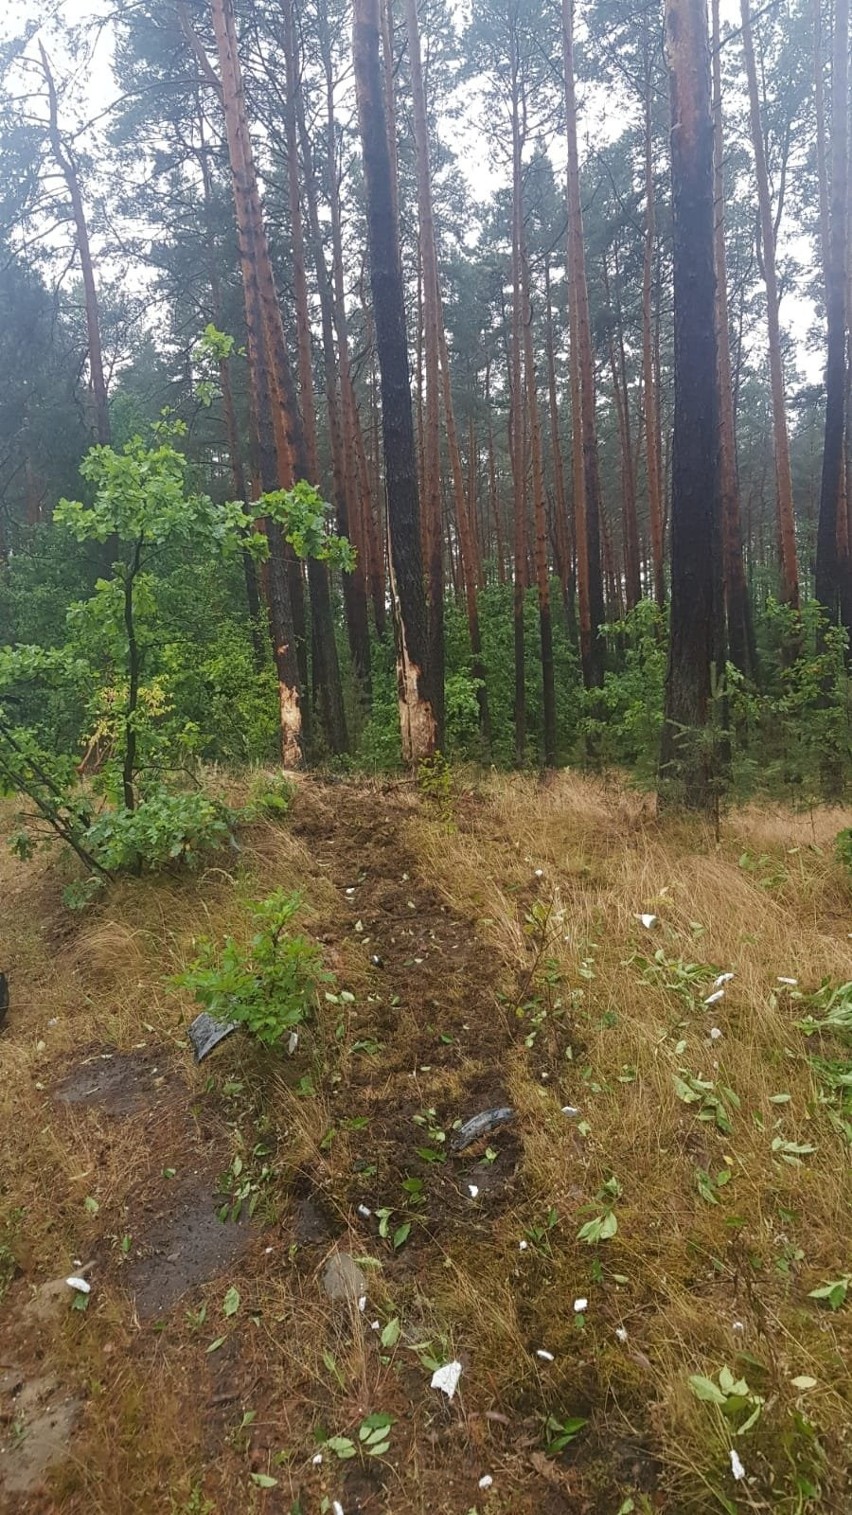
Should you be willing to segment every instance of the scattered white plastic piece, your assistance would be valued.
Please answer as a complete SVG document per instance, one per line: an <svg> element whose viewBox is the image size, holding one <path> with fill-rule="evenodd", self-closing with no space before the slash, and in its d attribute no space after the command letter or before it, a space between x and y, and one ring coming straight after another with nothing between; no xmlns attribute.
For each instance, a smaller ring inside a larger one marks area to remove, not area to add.
<svg viewBox="0 0 852 1515"><path fill-rule="evenodd" d="M545 1349L537 1349L536 1352L537 1357L544 1361L551 1362L555 1360L553 1354Z"/></svg>
<svg viewBox="0 0 852 1515"><path fill-rule="evenodd" d="M369 1218L372 1214L371 1209L362 1203L357 1206L358 1213L364 1218Z"/></svg>
<svg viewBox="0 0 852 1515"><path fill-rule="evenodd" d="M87 1295L91 1292L91 1284L85 1279L78 1276L69 1276L65 1281L68 1286L77 1292Z"/></svg>
<svg viewBox="0 0 852 1515"><path fill-rule="evenodd" d="M431 1387L442 1391L450 1401L454 1397L462 1371L462 1364L455 1359L434 1371L431 1380Z"/></svg>
<svg viewBox="0 0 852 1515"><path fill-rule="evenodd" d="M338 1500L334 1500L332 1504L332 1509L333 1515L344 1515L344 1510L342 1505Z"/></svg>
<svg viewBox="0 0 852 1515"><path fill-rule="evenodd" d="M730 1456L731 1470L735 1481L741 1481L746 1477L745 1469L736 1450L732 1448L730 1451Z"/></svg>
<svg viewBox="0 0 852 1515"><path fill-rule="evenodd" d="M715 1041L721 1038L723 1033L719 1027L712 1027L709 1033L710 1039Z"/></svg>
<svg viewBox="0 0 852 1515"><path fill-rule="evenodd" d="M320 1466L323 1461L323 1455L321 1452L317 1452L312 1459L312 1464L315 1466Z"/></svg>
<svg viewBox="0 0 852 1515"><path fill-rule="evenodd" d="M363 933L364 929L363 922L359 919L355 924L354 930L355 928L356 933Z"/></svg>
<svg viewBox="0 0 852 1515"><path fill-rule="evenodd" d="M358 1307L360 1312L362 1313L365 1311L367 1300L367 1295L363 1295L358 1298Z"/></svg>
<svg viewBox="0 0 852 1515"><path fill-rule="evenodd" d="M519 1243L519 1251L526 1251L528 1248L528 1242L525 1240L521 1240Z"/></svg>
<svg viewBox="0 0 852 1515"><path fill-rule="evenodd" d="M536 868L534 871L534 876L537 878L542 878L544 875L544 870L540 868Z"/></svg>
<svg viewBox="0 0 852 1515"><path fill-rule="evenodd" d="M292 1031L288 1039L288 1054L292 1056L295 1052L298 1046L299 1039L298 1032Z"/></svg>
<svg viewBox="0 0 852 1515"><path fill-rule="evenodd" d="M578 1108L571 1105L568 1105L561 1107L561 1112L569 1118L573 1118L579 1116L580 1112Z"/></svg>
<svg viewBox="0 0 852 1515"><path fill-rule="evenodd" d="M549 1080L550 1076L549 1072L545 1071L541 1073L540 1077L543 1082Z"/></svg>
<svg viewBox="0 0 852 1515"><path fill-rule="evenodd" d="M582 1313L588 1309L588 1299L581 1297L574 1300L573 1307L575 1313Z"/></svg>
<svg viewBox="0 0 852 1515"><path fill-rule="evenodd" d="M356 891L354 887L348 887L344 890L347 897L353 897Z"/></svg>
<svg viewBox="0 0 852 1515"><path fill-rule="evenodd" d="M778 976L777 982L782 985L793 987L798 985L798 979L791 977L782 977Z"/></svg>
<svg viewBox="0 0 852 1515"><path fill-rule="evenodd" d="M272 1246L267 1246L265 1249L265 1255L271 1254L274 1250Z"/></svg>
<svg viewBox="0 0 852 1515"><path fill-rule="evenodd" d="M744 1333L745 1328L743 1322L739 1321L735 1321L732 1325L732 1329L734 1332L739 1334Z"/></svg>
<svg viewBox="0 0 852 1515"><path fill-rule="evenodd" d="M732 980L735 976L733 972L724 972L717 976L714 982L714 988L718 988L722 987Z"/></svg>
<svg viewBox="0 0 852 1515"><path fill-rule="evenodd" d="M712 1005L720 1001L725 995L725 989L719 989L704 999L704 1004L708 1006Z"/></svg>
<svg viewBox="0 0 852 1515"><path fill-rule="evenodd" d="M647 929L651 929L657 922L657 915L649 913L638 913L635 918Z"/></svg>
<svg viewBox="0 0 852 1515"><path fill-rule="evenodd" d="M372 1331L376 1331L380 1330L381 1324L379 1320L375 1320L369 1324Z"/></svg>
<svg viewBox="0 0 852 1515"><path fill-rule="evenodd" d="M490 1488L493 1484L493 1477L486 1473L479 1481L478 1487L483 1490Z"/></svg>
<svg viewBox="0 0 852 1515"><path fill-rule="evenodd" d="M58 1017L53 1017L48 1020L47 1024L49 1028L53 1028L59 1024L59 1020Z"/></svg>
<svg viewBox="0 0 852 1515"><path fill-rule="evenodd" d="M35 1049L37 1053L41 1053L45 1051L47 1046L46 1042L42 1039L37 1041Z"/></svg>
<svg viewBox="0 0 852 1515"><path fill-rule="evenodd" d="M628 1333L625 1327L621 1326L616 1328L615 1335L618 1340L623 1343L627 1341L628 1337Z"/></svg>
<svg viewBox="0 0 852 1515"><path fill-rule="evenodd" d="M478 1197L479 1193L479 1189L477 1185L473 1184L469 1184L468 1189L470 1196L474 1199Z"/></svg>

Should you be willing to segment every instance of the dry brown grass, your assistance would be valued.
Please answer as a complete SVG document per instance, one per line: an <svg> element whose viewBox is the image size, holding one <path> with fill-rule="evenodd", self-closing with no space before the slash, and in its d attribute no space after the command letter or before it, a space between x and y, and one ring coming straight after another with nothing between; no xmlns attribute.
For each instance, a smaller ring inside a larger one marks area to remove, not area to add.
<svg viewBox="0 0 852 1515"><path fill-rule="evenodd" d="M798 1025L819 982L852 979L850 882L833 858L832 839L850 815L745 809L726 818L720 845L700 825L654 821L647 802L620 784L565 773L550 780L492 778L444 806L375 784L323 792L306 783L295 805L305 827L259 822L246 836L241 856L194 879L128 880L92 918L68 919L52 867L0 858L2 961L13 969L13 1025L0 1044L0 1221L23 1269L8 1298L15 1306L77 1256L99 1258L96 1307L62 1323L42 1348L88 1399L83 1438L52 1486L56 1509L114 1515L148 1510L239 1515L341 1499L346 1512L501 1515L623 1510L839 1512L852 1507L846 1472L852 1412L849 1309L830 1313L807 1297L810 1288L849 1271L849 1152L810 1056L847 1057L838 1041L809 1042ZM193 1006L164 983L189 960L197 937L246 930L246 900L295 886L305 888L305 917L355 1004L323 1004L293 1069L235 1039L200 1071L191 1064L182 1033ZM259 1213L270 1226L246 1258L173 1311L162 1333L135 1326L121 1288L121 1236L163 1196L162 1166L224 1171L235 1154L268 1167ZM385 981L370 968L342 891L362 857L404 916L409 892L454 942L486 944L466 978L448 969L417 998L419 948L397 935L398 963ZM96 1109L57 1110L49 1091L85 1048L137 1046L166 1048L173 1095L161 1109L115 1121ZM466 1190L483 1150L431 1167L414 1154L426 1138L411 1116L431 1108L445 1128L494 1094L515 1106L515 1125L492 1138L501 1180L491 1201L470 1202ZM395 1415L391 1452L382 1469L312 1462L318 1432L355 1434L362 1414L381 1408ZM726 1363L767 1401L759 1422L747 1435L689 1390L689 1374L716 1375ZM330 1306L317 1280L332 1245L372 1259L366 1315ZM678 1098L673 1078L682 1070L736 1090L731 1133L719 1131ZM576 1239L605 1182L618 1179L617 1235L593 1248ZM362 1195L413 1221L410 1240L396 1252L356 1212ZM451 1408L437 1399L420 1358L429 1353L463 1361L462 1390ZM542 1458L547 1415L588 1421L563 1458ZM305 1194L330 1218L327 1236L297 1241ZM700 1196L696 1174L731 1172L715 1206ZM400 1342L380 1353L371 1319L400 1321ZM776 1136L816 1148L793 1166L772 1151ZM237 1323L223 1325L220 1300L229 1281L243 1296ZM406 1211L401 1178L421 1176L425 1202ZM373 825L390 824L397 829L382 854L370 852ZM702 1003L720 971L735 973L718 1005ZM268 1496L249 1483L258 1469L280 1480ZM729 1449L740 1452L748 1478L733 1482ZM210 1315L201 1327L186 1314L205 1301ZM221 1330L227 1344L211 1357L205 1349ZM659 917L651 932L636 920L642 910ZM496 1479L487 1496L476 1485L486 1470ZM352 1049L366 1036L378 1049L367 1056ZM572 1303L583 1296L590 1304L579 1324ZM659 950L667 973L647 970Z"/></svg>

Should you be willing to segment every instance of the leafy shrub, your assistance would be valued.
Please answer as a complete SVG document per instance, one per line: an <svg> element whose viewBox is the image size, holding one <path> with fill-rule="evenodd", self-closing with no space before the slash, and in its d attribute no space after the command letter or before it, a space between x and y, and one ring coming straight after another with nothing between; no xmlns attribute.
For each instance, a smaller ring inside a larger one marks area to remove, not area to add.
<svg viewBox="0 0 852 1515"><path fill-rule="evenodd" d="M221 947L209 939L200 941L198 954L187 970L173 981L175 986L190 989L199 1003L212 1017L239 1023L266 1045L273 1046L310 1015L320 982L331 982L331 976L323 970L321 955L316 945L303 935L290 935L285 928L301 906L301 894L279 891L253 906L251 913L256 928L246 947L228 935Z"/></svg>
<svg viewBox="0 0 852 1515"><path fill-rule="evenodd" d="M835 842L835 849L838 859L852 876L852 828L845 828L838 833Z"/></svg>
<svg viewBox="0 0 852 1515"><path fill-rule="evenodd" d="M206 854L233 843L233 828L236 818L233 811L201 792L172 794L160 788L131 810L122 807L105 811L88 827L83 840L86 848L109 873L152 871L179 864L194 870Z"/></svg>
<svg viewBox="0 0 852 1515"><path fill-rule="evenodd" d="M246 819L252 819L256 817L279 818L289 813L292 805L295 791L293 783L284 775L269 776L265 774L253 783L245 813Z"/></svg>

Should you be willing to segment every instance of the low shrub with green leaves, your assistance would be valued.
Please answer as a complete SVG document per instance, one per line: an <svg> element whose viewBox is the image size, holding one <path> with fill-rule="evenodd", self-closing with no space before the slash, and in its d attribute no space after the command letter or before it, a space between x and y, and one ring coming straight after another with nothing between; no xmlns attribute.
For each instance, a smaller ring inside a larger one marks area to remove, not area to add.
<svg viewBox="0 0 852 1515"><path fill-rule="evenodd" d="M174 793L159 788L130 810L122 807L104 810L88 828L84 837L85 846L109 873L155 871L174 865L196 869L207 854L229 845L235 847L234 828L237 813L202 792Z"/></svg>
<svg viewBox="0 0 852 1515"><path fill-rule="evenodd" d="M315 1004L319 984L331 982L331 975L324 970L318 946L303 934L292 934L286 929L302 905L302 894L280 890L250 908L255 929L245 946L229 934L220 945L208 938L200 940L198 954L185 972L174 979L174 987L190 989L198 1002L212 1017L240 1024L266 1046L273 1046L308 1018Z"/></svg>

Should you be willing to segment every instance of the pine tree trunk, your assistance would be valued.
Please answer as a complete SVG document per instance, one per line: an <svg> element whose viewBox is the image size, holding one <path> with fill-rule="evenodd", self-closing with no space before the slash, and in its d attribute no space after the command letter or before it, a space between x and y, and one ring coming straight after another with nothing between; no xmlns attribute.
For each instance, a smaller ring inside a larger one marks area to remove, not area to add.
<svg viewBox="0 0 852 1515"><path fill-rule="evenodd" d="M339 531L355 545L355 538L350 526L352 511L350 501L352 470L347 465L349 449L344 430L334 324L333 295L324 253L318 212L316 175L311 144L306 128L300 96L297 103L305 172L305 186L311 249L320 301L325 396L332 470L334 500ZM370 655L366 588L363 564L360 553L354 572L342 576L345 621L353 670L361 692L368 704L371 696Z"/></svg>
<svg viewBox="0 0 852 1515"><path fill-rule="evenodd" d="M525 595L528 580L526 526L526 431L522 371L522 297L521 250L523 237L522 196L522 150L519 71L516 34L512 33L512 140L513 162L512 197L512 318L511 341L511 411L510 428L514 518L514 560L513 607L515 695L514 709L516 762L520 767L525 759L526 737L525 629L524 625Z"/></svg>
<svg viewBox="0 0 852 1515"><path fill-rule="evenodd" d="M431 755L436 749L437 729L431 669L429 665L428 622L420 538L420 514L404 301L399 250L399 241L381 77L379 0L354 0L353 57L366 194L371 283L380 378L388 529L393 592L397 623L397 670L403 757L410 764Z"/></svg>
<svg viewBox="0 0 852 1515"><path fill-rule="evenodd" d="M776 495L781 601L795 609L799 609L799 586L794 514L792 477L787 426L776 263L776 238L771 201L760 109L757 73L753 41L749 0L741 0L742 32L749 96L750 124L758 194L761 254L767 301L767 317L776 483Z"/></svg>
<svg viewBox="0 0 852 1515"><path fill-rule="evenodd" d="M825 381L826 389L825 429L818 526L815 593L831 620L852 629L852 615L848 529L840 531L840 525L846 526L844 455L844 435L846 396L846 266L848 138L848 60L849 0L835 0L832 57L831 166L829 231L826 270L827 355Z"/></svg>
<svg viewBox="0 0 852 1515"><path fill-rule="evenodd" d="M571 345L578 389L581 431L573 437L575 450L581 445L583 464L583 488L575 497L575 527L580 605L581 657L585 687L598 687L603 681L603 642L599 631L605 619L600 540L601 494L596 427L594 365L586 275L579 170L573 48L573 0L562 0L562 22L567 151L568 262L571 291ZM581 552L586 560L579 566Z"/></svg>
<svg viewBox="0 0 852 1515"><path fill-rule="evenodd" d="M606 253L602 262L604 287L610 314L610 328L608 345L620 446L621 467L622 521L625 603L628 612L636 606L641 598L641 583L638 528L636 506L636 485L633 462L626 363L620 297L617 296L614 309L612 303ZM617 286L619 278L617 245L615 251L615 277Z"/></svg>
<svg viewBox="0 0 852 1515"><path fill-rule="evenodd" d="M257 227L251 202L252 187L256 190L232 17L226 0L210 0L219 61L226 130L234 193L238 243L245 298L248 364L257 439L257 473L264 492L279 487L279 460L276 445L274 409L276 394L260 289L259 261L263 251L257 247ZM274 522L267 522L270 556L268 575L270 618L279 688L279 710L282 761L286 769L301 766L303 760L301 691L292 606L281 530Z"/></svg>
<svg viewBox="0 0 852 1515"><path fill-rule="evenodd" d="M660 780L673 799L689 808L716 813L717 755L706 729L712 720L713 671L721 678L724 666L719 459L719 409L715 314L713 140L706 0L666 0L666 43L671 95L675 401L672 482L671 628Z"/></svg>
<svg viewBox="0 0 852 1515"><path fill-rule="evenodd" d="M566 616L569 612L571 588L571 548L567 501L566 496L564 463L560 436L555 357L555 349L549 260L545 257L546 336L550 437L554 490L554 534L559 576Z"/></svg>
<svg viewBox="0 0 852 1515"><path fill-rule="evenodd" d="M653 574L653 594L658 605L663 607L665 600L664 521L665 516L662 480L661 441L658 397L659 393L652 318L652 290L656 237L653 136L652 131L652 79L647 14L643 41L644 61L644 139L645 223L642 296L643 390L650 542Z"/></svg>
<svg viewBox="0 0 852 1515"><path fill-rule="evenodd" d="M444 747L444 617L443 613L444 583L441 479L440 408L441 366L439 291L436 244L432 200L427 111L422 72L417 0L405 0L404 10L407 33L415 141L425 368L425 410L423 423L421 525L427 581L429 632L429 657L434 683L434 705L437 745Z"/></svg>
<svg viewBox="0 0 852 1515"><path fill-rule="evenodd" d="M543 700L543 758L545 767L554 767L556 763L556 708L550 591L547 515L546 513L539 411L532 325L532 312L528 255L524 240L521 246L521 263L524 357L529 435L533 490L533 513L535 536L535 569L538 597Z"/></svg>
<svg viewBox="0 0 852 1515"><path fill-rule="evenodd" d="M756 671L756 651L750 603L743 565L742 532L735 436L735 421L730 349L725 236L725 196L723 162L723 129L720 45L719 0L712 0L712 59L714 123L714 184L715 216L714 235L716 290L716 330L719 371L720 415L720 475L723 551L723 568L729 654L732 663L748 677Z"/></svg>
<svg viewBox="0 0 852 1515"><path fill-rule="evenodd" d="M73 154L63 143L58 120L58 105L54 79L44 47L39 43L40 55L48 91L49 116L48 131L54 159L65 180L71 203L83 284L89 360L96 438L99 445L110 445L111 435L108 402L104 372L99 307L88 229L79 178Z"/></svg>

